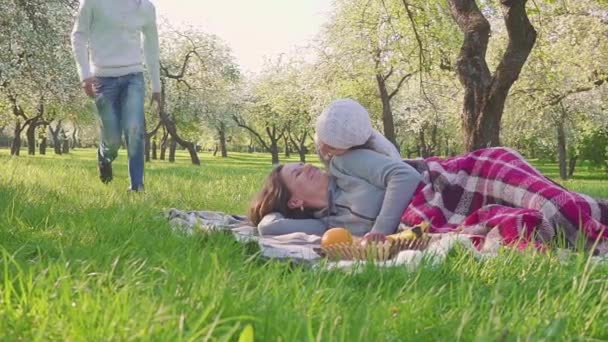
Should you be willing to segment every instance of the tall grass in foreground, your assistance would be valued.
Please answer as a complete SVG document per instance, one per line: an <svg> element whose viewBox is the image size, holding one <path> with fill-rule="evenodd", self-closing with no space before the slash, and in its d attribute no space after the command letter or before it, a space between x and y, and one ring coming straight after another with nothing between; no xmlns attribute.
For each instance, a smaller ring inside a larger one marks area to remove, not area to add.
<svg viewBox="0 0 608 342"><path fill-rule="evenodd" d="M68 156L8 157L6 150L0 150L0 340L69 340L73 341L138 340L182 341L211 339L235 340L246 325L251 324L259 341L329 340L398 340L608 340L608 267L587 262L589 256L582 252L564 259L555 252L544 254L503 251L500 257L483 261L456 249L442 266L426 265L416 270L363 268L358 273L330 272L288 263L260 259L255 246L239 244L226 234L188 237L173 233L161 213L166 208L219 210L232 213L244 213L249 199L270 169L269 155L232 154L227 160L203 154L201 167L193 167L182 154L176 163L154 162L146 166L146 194L127 194L127 174L124 154L115 164L115 181L107 187L98 181L93 150L77 151ZM596 196L608 197L608 184L604 174L579 168L580 178L565 182L566 187ZM539 165L551 177L553 165Z"/></svg>

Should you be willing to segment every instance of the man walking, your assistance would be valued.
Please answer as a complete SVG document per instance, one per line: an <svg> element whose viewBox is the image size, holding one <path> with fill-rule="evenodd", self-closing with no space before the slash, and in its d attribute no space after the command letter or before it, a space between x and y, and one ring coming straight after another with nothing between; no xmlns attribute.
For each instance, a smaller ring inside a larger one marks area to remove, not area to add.
<svg viewBox="0 0 608 342"><path fill-rule="evenodd" d="M155 8L149 0L81 0L72 35L72 46L82 86L89 97L94 98L100 120L100 143L97 154L100 180L105 184L112 180L112 162L116 157L124 133L126 141L130 180L130 191L144 191L144 137L145 133L144 106L145 89L143 72L143 56L152 83L152 101L160 105L159 47ZM143 36L143 55L142 57L142 37Z"/></svg>

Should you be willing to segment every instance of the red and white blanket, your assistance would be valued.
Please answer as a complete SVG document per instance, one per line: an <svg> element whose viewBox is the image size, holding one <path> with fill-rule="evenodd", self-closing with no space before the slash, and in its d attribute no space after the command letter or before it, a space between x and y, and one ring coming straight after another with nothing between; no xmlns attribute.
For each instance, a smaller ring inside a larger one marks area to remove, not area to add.
<svg viewBox="0 0 608 342"><path fill-rule="evenodd" d="M483 248L487 236L499 234L504 244L525 247L531 242L538 246L562 233L568 242L573 244L583 235L590 247L597 239L601 248L597 251L603 254L608 240L608 202L568 190L544 176L515 151L507 148L486 148L452 158L444 159L433 157L422 160L406 160L423 175L423 181L402 216L402 222L410 226L426 221L431 223L430 233L438 233L458 231L472 236L479 248Z"/></svg>

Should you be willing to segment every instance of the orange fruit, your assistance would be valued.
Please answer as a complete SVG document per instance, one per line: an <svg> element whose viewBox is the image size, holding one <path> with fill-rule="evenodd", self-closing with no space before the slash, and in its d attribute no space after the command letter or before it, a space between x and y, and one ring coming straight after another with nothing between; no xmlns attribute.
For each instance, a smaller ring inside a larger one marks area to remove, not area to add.
<svg viewBox="0 0 608 342"><path fill-rule="evenodd" d="M321 241L321 247L327 247L332 245L341 244L352 244L353 240L353 236L352 236L351 232L344 228L339 227L335 227L328 230L323 234Z"/></svg>

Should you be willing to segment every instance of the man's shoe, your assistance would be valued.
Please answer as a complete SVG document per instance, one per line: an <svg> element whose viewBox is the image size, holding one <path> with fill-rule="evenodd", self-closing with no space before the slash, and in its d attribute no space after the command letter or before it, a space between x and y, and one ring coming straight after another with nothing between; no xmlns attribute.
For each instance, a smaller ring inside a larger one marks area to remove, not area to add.
<svg viewBox="0 0 608 342"><path fill-rule="evenodd" d="M143 186L139 186L141 187L134 189L130 187L127 190L127 192L131 193L133 192L137 192L141 193L145 192Z"/></svg>
<svg viewBox="0 0 608 342"><path fill-rule="evenodd" d="M112 167L111 163L110 163L103 161L99 161L98 164L99 172L99 176L102 183L107 184L112 181L113 177Z"/></svg>

